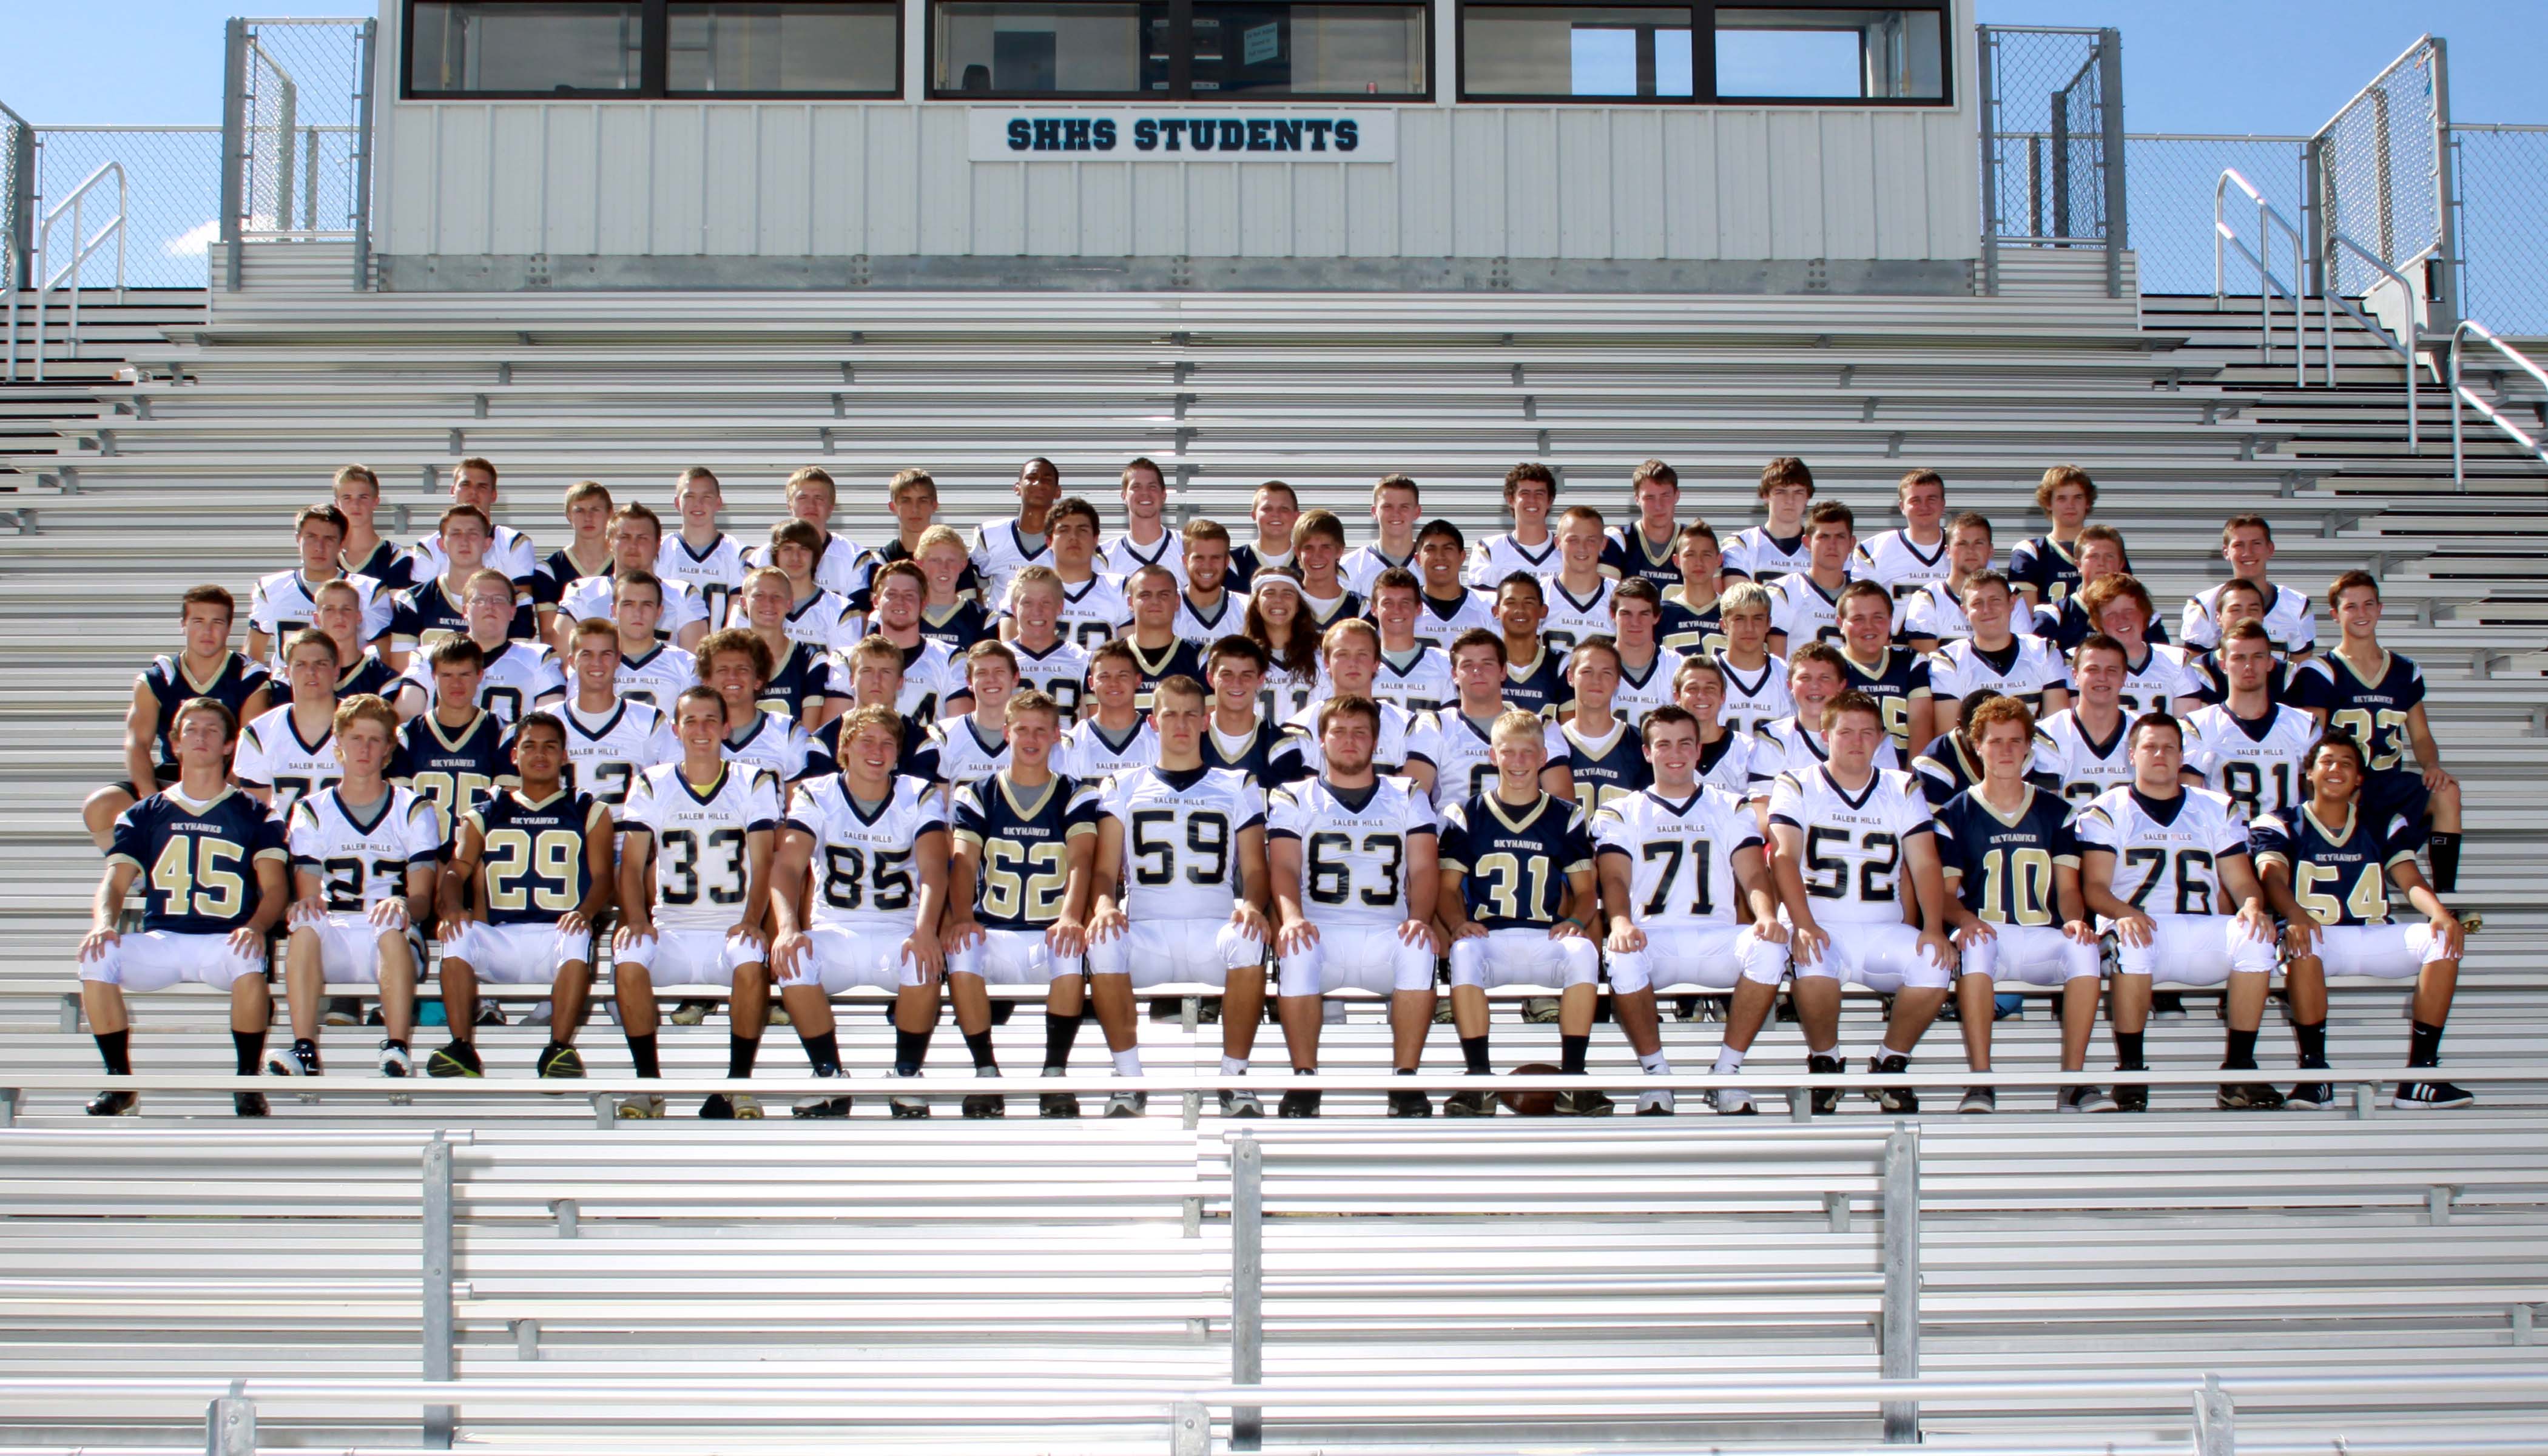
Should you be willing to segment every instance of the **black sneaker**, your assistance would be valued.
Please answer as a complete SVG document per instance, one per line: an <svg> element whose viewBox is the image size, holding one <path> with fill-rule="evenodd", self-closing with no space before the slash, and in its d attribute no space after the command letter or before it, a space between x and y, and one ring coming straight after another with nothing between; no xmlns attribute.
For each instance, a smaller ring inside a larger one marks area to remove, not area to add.
<svg viewBox="0 0 2548 1456"><path fill-rule="evenodd" d="M701 1120L735 1120L736 1110L732 1101L725 1093L710 1094L704 1099L698 1115Z"/></svg>
<svg viewBox="0 0 2548 1456"><path fill-rule="evenodd" d="M2224 1084L2217 1094L2216 1105L2222 1111L2269 1111L2282 1110L2286 1104L2283 1094L2265 1083Z"/></svg>
<svg viewBox="0 0 2548 1456"><path fill-rule="evenodd" d="M1454 1118L1487 1118L1497 1115L1493 1095L1484 1091L1458 1091L1446 1098L1443 1108L1444 1116Z"/></svg>
<svg viewBox="0 0 2548 1456"><path fill-rule="evenodd" d="M2058 1111L2066 1113L2100 1114L2118 1112L2117 1099L2099 1086L2077 1086L2063 1089L2058 1105Z"/></svg>
<svg viewBox="0 0 2548 1456"><path fill-rule="evenodd" d="M1076 1096L1072 1094L1048 1092L1042 1095L1039 1102L1039 1117L1050 1119L1076 1119L1082 1116L1082 1109Z"/></svg>
<svg viewBox="0 0 2548 1456"><path fill-rule="evenodd" d="M1278 1104L1278 1116L1287 1119L1308 1119L1320 1117L1322 1094L1316 1090L1296 1090L1284 1093Z"/></svg>
<svg viewBox="0 0 2548 1456"><path fill-rule="evenodd" d="M2444 1110L2468 1107L2474 1104L2475 1098L2470 1092L2446 1081L2403 1083L2395 1089L2390 1106L2397 1110Z"/></svg>
<svg viewBox="0 0 2548 1456"><path fill-rule="evenodd" d="M1417 1091L1392 1091L1388 1097L1388 1116L1394 1118L1430 1118L1433 1114L1432 1104L1426 1095Z"/></svg>
<svg viewBox="0 0 2548 1456"><path fill-rule="evenodd" d="M1592 1117L1611 1116L1615 1109L1614 1101L1597 1089L1562 1090L1558 1095L1554 1111L1555 1116Z"/></svg>
<svg viewBox="0 0 2548 1456"><path fill-rule="evenodd" d="M1809 1094L1812 1115L1827 1115L1835 1112L1843 1094L1838 1088L1816 1088ZM1808 1056L1808 1073L1814 1075L1826 1075L1839 1074L1845 1071L1845 1063L1838 1055L1816 1054Z"/></svg>
<svg viewBox="0 0 2548 1456"><path fill-rule="evenodd" d="M1868 1095L1885 1113L1910 1114L1919 1112L1919 1101L1915 1091L1905 1086L1879 1086L1868 1089ZM1907 1071L1910 1057L1897 1053L1888 1053L1880 1056L1871 1056L1868 1065L1869 1074L1897 1074Z"/></svg>
<svg viewBox="0 0 2548 1456"><path fill-rule="evenodd" d="M791 1106L791 1116L798 1119L844 1119L851 1115L852 1097L845 1095L831 1097L811 1096L798 1099ZM834 1075L817 1072L818 1077Z"/></svg>
<svg viewBox="0 0 2548 1456"><path fill-rule="evenodd" d="M535 1069L538 1078L581 1079L587 1075L587 1069L578 1049L573 1046L560 1046L553 1050L544 1048L537 1061Z"/></svg>
<svg viewBox="0 0 2548 1456"><path fill-rule="evenodd" d="M2285 1097L2285 1107L2296 1110L2319 1110L2333 1106L2335 1102L2334 1089L2324 1081L2296 1084Z"/></svg>
<svg viewBox="0 0 2548 1456"><path fill-rule="evenodd" d="M137 1115L138 1106L137 1095L129 1091L108 1091L98 1094L86 1104L86 1115L93 1117L125 1117Z"/></svg>
<svg viewBox="0 0 2548 1456"><path fill-rule="evenodd" d="M270 1108L265 1095L255 1092L241 1092L233 1094L233 1106L234 1116L242 1118L261 1118L269 1116Z"/></svg>
<svg viewBox="0 0 2548 1456"><path fill-rule="evenodd" d="M2150 1089L2147 1083L2130 1083L2120 1080L2120 1074L2131 1071L2141 1071L2147 1068L2118 1068L2119 1080L2113 1090L2113 1097L2118 1111L2125 1113L2144 1113L2148 1110Z"/></svg>
<svg viewBox="0 0 2548 1456"><path fill-rule="evenodd" d="M1974 1086L1967 1089L1956 1108L1957 1114L1991 1114L1996 1112L1996 1096L1994 1088L1986 1086Z"/></svg>
<svg viewBox="0 0 2548 1456"><path fill-rule="evenodd" d="M455 1041L428 1054L426 1065L427 1075L439 1078L464 1077L482 1077L484 1072L483 1062L473 1045ZM538 1073L543 1076L553 1075L544 1065ZM581 1075L581 1061L578 1057L579 1071L572 1075ZM573 1055L573 1048L567 1048L568 1054Z"/></svg>
<svg viewBox="0 0 2548 1456"><path fill-rule="evenodd" d="M969 1120L997 1119L1005 1117L1005 1099L1003 1095L994 1093L976 1093L966 1095L961 1102L961 1116Z"/></svg>

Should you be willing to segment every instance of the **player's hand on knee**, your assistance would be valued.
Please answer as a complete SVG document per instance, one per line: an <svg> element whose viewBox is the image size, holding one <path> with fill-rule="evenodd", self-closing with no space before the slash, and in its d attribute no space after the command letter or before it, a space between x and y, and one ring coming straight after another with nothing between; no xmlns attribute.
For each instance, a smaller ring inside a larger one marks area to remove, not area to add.
<svg viewBox="0 0 2548 1456"><path fill-rule="evenodd" d="M1120 907L1111 905L1095 913L1089 924L1088 938L1091 943L1109 942L1126 934L1129 929L1129 920Z"/></svg>
<svg viewBox="0 0 2548 1456"><path fill-rule="evenodd" d="M1473 920L1465 920L1454 928L1452 939L1458 941L1474 939L1485 939L1489 933L1486 927Z"/></svg>
<svg viewBox="0 0 2548 1456"><path fill-rule="evenodd" d="M1774 920L1763 920L1754 922L1751 928L1754 935L1764 943L1780 946L1789 946L1793 938L1789 929L1784 923Z"/></svg>
<svg viewBox="0 0 2548 1456"><path fill-rule="evenodd" d="M614 934L612 944L615 953L623 955L653 937L653 928L650 921L637 917L624 920Z"/></svg>
<svg viewBox="0 0 2548 1456"><path fill-rule="evenodd" d="M916 928L914 932L903 944L903 953L921 971L924 986L935 986L943 979L945 972L945 952L936 931Z"/></svg>
<svg viewBox="0 0 2548 1456"><path fill-rule="evenodd" d="M2097 931L2087 922L2082 920L2072 920L2064 923L2061 928L2064 935L2073 941L2086 945L2095 945L2098 939Z"/></svg>
<svg viewBox="0 0 2548 1456"><path fill-rule="evenodd" d="M1919 944L1922 954L1936 966L1942 969L1951 969L1957 963L1958 957L1955 945L1946 934L1932 930L1924 930L1919 936Z"/></svg>
<svg viewBox="0 0 2548 1456"><path fill-rule="evenodd" d="M943 938L944 952L956 953L986 941L986 933L978 923L968 917L950 926Z"/></svg>
<svg viewBox="0 0 2548 1456"><path fill-rule="evenodd" d="M2134 910L2114 922L2118 938L2123 945L2138 948L2151 945L2154 933L2154 924L2148 917L2138 910Z"/></svg>
<svg viewBox="0 0 2548 1456"><path fill-rule="evenodd" d="M2465 944L2465 929L2459 918L2445 910L2442 914L2433 917L2430 923L2435 942L2442 948L2444 957L2455 960L2461 958Z"/></svg>
<svg viewBox="0 0 2548 1456"><path fill-rule="evenodd" d="M1242 901L1235 903L1228 922L1239 928L1252 939L1261 944L1273 939L1271 928L1263 912L1251 903Z"/></svg>
<svg viewBox="0 0 2548 1456"><path fill-rule="evenodd" d="M1066 958L1084 956L1089 936L1086 928L1076 921L1063 918L1048 928L1046 937L1047 948L1054 956Z"/></svg>
<svg viewBox="0 0 2548 1456"><path fill-rule="evenodd" d="M1287 956L1297 956L1316 947L1320 940L1318 928L1305 920L1284 927L1276 936L1277 955Z"/></svg>
<svg viewBox="0 0 2548 1456"><path fill-rule="evenodd" d="M2268 945L2273 944L2275 937L2275 926L2272 917L2259 901L2251 899L2240 905L2236 918L2247 936Z"/></svg>
<svg viewBox="0 0 2548 1456"><path fill-rule="evenodd" d="M771 949L771 965L774 974L786 978L795 977L804 958L810 954L810 939L800 930L791 930L776 938Z"/></svg>
<svg viewBox="0 0 2548 1456"><path fill-rule="evenodd" d="M1793 959L1800 965L1818 964L1830 943L1830 936L1816 924L1792 927Z"/></svg>
<svg viewBox="0 0 2548 1456"><path fill-rule="evenodd" d="M590 933L591 924L580 909L566 912L556 923L556 933L571 939L583 937ZM458 917L446 918L446 933L456 928L453 923Z"/></svg>
<svg viewBox="0 0 2548 1456"><path fill-rule="evenodd" d="M1400 924L1398 935L1402 942L1410 946L1421 946L1436 956L1443 954L1446 948L1438 929L1429 921L1410 919Z"/></svg>
<svg viewBox="0 0 2548 1456"><path fill-rule="evenodd" d="M394 896L377 902L370 908L367 918L371 926L384 931L403 931L408 928L409 922L405 899Z"/></svg>
<svg viewBox="0 0 2548 1456"><path fill-rule="evenodd" d="M2425 787L2430 793L2456 795L2458 787L2457 779L2443 769L2429 768L2423 771L2422 780Z"/></svg>
<svg viewBox="0 0 2548 1456"><path fill-rule="evenodd" d="M2305 917L2291 921L2285 928L2281 939L2288 957L2297 958L2314 955L2318 938L2318 927L2315 921Z"/></svg>
<svg viewBox="0 0 2548 1456"><path fill-rule="evenodd" d="M228 945L232 954L244 959L262 960L266 953L264 934L250 925L241 925L230 932L228 938Z"/></svg>
<svg viewBox="0 0 2548 1456"><path fill-rule="evenodd" d="M1615 955L1634 954L1645 950L1649 941L1643 930L1631 921L1622 918L1615 923L1605 943L1607 951Z"/></svg>
<svg viewBox="0 0 2548 1456"><path fill-rule="evenodd" d="M120 933L112 927L92 931L84 937L79 947L78 957L83 961L96 959L102 956L108 949L120 943Z"/></svg>
<svg viewBox="0 0 2548 1456"><path fill-rule="evenodd" d="M1985 920L1977 919L1954 932L1953 943L1957 949L1968 949L1994 941L1996 937L1995 929Z"/></svg>
<svg viewBox="0 0 2548 1456"><path fill-rule="evenodd" d="M323 923L327 913L327 903L321 896L312 895L295 900L288 909L286 924L293 928Z"/></svg>

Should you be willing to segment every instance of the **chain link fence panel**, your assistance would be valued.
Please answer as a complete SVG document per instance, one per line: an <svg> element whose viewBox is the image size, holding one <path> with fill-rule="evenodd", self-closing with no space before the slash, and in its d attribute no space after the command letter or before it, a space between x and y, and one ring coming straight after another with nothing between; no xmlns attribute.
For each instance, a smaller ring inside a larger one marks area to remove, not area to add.
<svg viewBox="0 0 2548 1456"><path fill-rule="evenodd" d="M350 235L359 210L356 161L363 58L362 22L339 20L245 20L240 198L242 230L248 234Z"/></svg>
<svg viewBox="0 0 2548 1456"><path fill-rule="evenodd" d="M2445 101L2442 48L2427 37L2381 73L2318 133L2325 225L2401 272L2419 255L2444 248L2440 133ZM2344 295L2360 295L2382 277L2377 269L2344 247L2327 248L2328 285Z"/></svg>
<svg viewBox="0 0 2548 1456"><path fill-rule="evenodd" d="M2462 260L2460 279L2462 313L2502 334L2548 338L2548 126L2500 126L2455 124L2453 135L2459 212L2457 241Z"/></svg>
<svg viewBox="0 0 2548 1456"><path fill-rule="evenodd" d="M2236 169L2296 227L2303 226L2305 136L2140 134L2127 136L2126 155L2130 181L2128 233L2137 256L2140 290L2146 294L2212 294L2215 288L2214 229L2216 190L2225 169ZM2230 292L2249 294L2257 288L2251 267L2234 261L2225 282ZM2245 234L2253 231L2253 204L2232 189L2233 224ZM2288 271L2288 259L2281 260L2277 272Z"/></svg>
<svg viewBox="0 0 2548 1456"><path fill-rule="evenodd" d="M207 285L207 249L219 234L220 128L41 127L37 129L37 207L39 216L110 160L123 165L127 186L126 262L127 286L201 288ZM112 260L102 255L89 264L84 281L93 286L112 285ZM55 228L56 248L67 244L67 224ZM102 196L111 208L111 191Z"/></svg>
<svg viewBox="0 0 2548 1456"><path fill-rule="evenodd" d="M1995 185L1984 194L1995 199L1995 216L1984 219L1985 231L2009 244L2058 246L2089 244L2102 248L2107 232L2102 80L2097 33L1988 27L1985 65L1991 66L1991 110L1983 161Z"/></svg>

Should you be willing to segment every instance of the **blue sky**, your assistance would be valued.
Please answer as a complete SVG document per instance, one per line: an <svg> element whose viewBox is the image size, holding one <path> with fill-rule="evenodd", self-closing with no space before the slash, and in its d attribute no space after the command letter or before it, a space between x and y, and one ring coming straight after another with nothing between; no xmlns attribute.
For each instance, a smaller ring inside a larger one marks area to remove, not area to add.
<svg viewBox="0 0 2548 1456"><path fill-rule="evenodd" d="M2538 0L1979 0L1981 20L2009 24L2115 25L2124 29L2128 124L2134 131L2309 132L2420 32L2428 29L2450 41L2454 112L2461 120L2548 124L2548 7ZM38 124L206 125L218 121L223 20L247 8L262 16L375 14L367 0L0 0L0 100Z"/></svg>

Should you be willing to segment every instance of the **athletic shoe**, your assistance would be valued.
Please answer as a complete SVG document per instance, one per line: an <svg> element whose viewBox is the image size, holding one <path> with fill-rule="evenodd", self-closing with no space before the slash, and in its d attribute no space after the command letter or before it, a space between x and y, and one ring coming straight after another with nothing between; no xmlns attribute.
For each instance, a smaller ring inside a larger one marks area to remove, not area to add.
<svg viewBox="0 0 2548 1456"><path fill-rule="evenodd" d="M1486 1118L1495 1116L1496 1108L1492 1094L1484 1091L1460 1091L1452 1094L1444 1101L1443 1112L1447 1118Z"/></svg>
<svg viewBox="0 0 2548 1456"><path fill-rule="evenodd" d="M1676 1110L1674 1095L1667 1091L1649 1091L1640 1095L1635 1114L1642 1117L1673 1116Z"/></svg>
<svg viewBox="0 0 2548 1456"><path fill-rule="evenodd" d="M1684 996L1677 999L1675 1006L1675 1014L1678 1020L1684 1022L1695 1022L1701 1019L1700 998L1693 996Z"/></svg>
<svg viewBox="0 0 2548 1456"><path fill-rule="evenodd" d="M827 1097L817 1095L798 1099L791 1107L791 1116L800 1119L845 1119L851 1114L852 1098L846 1095Z"/></svg>
<svg viewBox="0 0 2548 1456"><path fill-rule="evenodd" d="M734 1102L725 1093L708 1094L701 1105L698 1116L701 1120L725 1121L738 1119L739 1112Z"/></svg>
<svg viewBox="0 0 2548 1456"><path fill-rule="evenodd" d="M1109 1118L1132 1118L1143 1116L1146 1110L1146 1093L1138 1091L1119 1091L1110 1095L1103 1116Z"/></svg>
<svg viewBox="0 0 2548 1456"><path fill-rule="evenodd" d="M662 1120L666 1115L666 1099L661 1095L651 1094L625 1098L617 1106L616 1117L621 1120Z"/></svg>
<svg viewBox="0 0 2548 1456"><path fill-rule="evenodd" d="M581 1079L587 1075L587 1069L578 1049L573 1046L561 1046L552 1051L544 1048L538 1059L535 1070L537 1077L563 1079Z"/></svg>
<svg viewBox="0 0 2548 1456"><path fill-rule="evenodd" d="M379 1070L384 1077L397 1078L407 1078L413 1074L410 1053L407 1048L394 1046L384 1040L379 1048Z"/></svg>
<svg viewBox="0 0 2548 1456"><path fill-rule="evenodd" d="M2319 1110L2335 1105L2334 1089L2324 1081L2297 1084L2285 1098L2286 1107L2297 1110Z"/></svg>
<svg viewBox="0 0 2548 1456"><path fill-rule="evenodd" d="M1039 1102L1039 1117L1050 1119L1076 1119L1082 1115L1082 1108L1074 1094L1048 1092L1042 1095Z"/></svg>
<svg viewBox="0 0 2548 1456"><path fill-rule="evenodd" d="M2150 1016L2151 1020L2184 1020L2189 1017L2182 992L2156 992L2152 998Z"/></svg>
<svg viewBox="0 0 2548 1456"><path fill-rule="evenodd" d="M325 1000L321 1018L322 1026L339 1027L349 1027L357 1025L361 1021L362 1010L360 1002L354 998L336 997Z"/></svg>
<svg viewBox="0 0 2548 1456"><path fill-rule="evenodd" d="M1810 1093L1811 1114L1819 1116L1835 1113L1843 1093L1839 1088L1817 1088ZM1808 1058L1808 1073L1814 1075L1834 1075L1845 1072L1845 1064L1841 1056L1830 1054L1810 1054Z"/></svg>
<svg viewBox="0 0 2548 1456"><path fill-rule="evenodd" d="M1915 1091L1905 1086L1881 1086L1869 1089L1868 1095L1885 1113L1910 1114L1919 1112L1919 1101ZM1893 1074L1908 1071L1909 1056L1897 1053L1869 1057L1868 1069L1871 1074Z"/></svg>
<svg viewBox="0 0 2548 1456"><path fill-rule="evenodd" d="M1219 1103L1222 1116L1231 1118L1261 1118L1263 1114L1261 1102L1255 1093L1245 1090L1222 1089L1219 1094Z"/></svg>
<svg viewBox="0 0 2548 1456"><path fill-rule="evenodd" d="M926 1098L916 1095L895 1095L890 1098L889 1108L892 1118L904 1120L926 1119L932 1116L930 1105Z"/></svg>
<svg viewBox="0 0 2548 1456"><path fill-rule="evenodd" d="M428 1075L439 1078L484 1076L484 1066L479 1054L471 1044L455 1041L429 1053L425 1067ZM540 1075L550 1075L544 1069Z"/></svg>
<svg viewBox="0 0 2548 1456"><path fill-rule="evenodd" d="M2403 1083L2395 1089L2390 1106L2396 1110L2442 1110L2468 1107L2474 1104L2475 1098L2470 1092L2446 1081Z"/></svg>
<svg viewBox="0 0 2548 1456"><path fill-rule="evenodd" d="M2216 1105L2222 1111L2271 1111L2284 1109L2286 1103L2281 1093L2269 1085L2261 1083L2224 1084L2217 1094Z"/></svg>
<svg viewBox="0 0 2548 1456"><path fill-rule="evenodd" d="M1704 1095L1718 1116L1758 1116L1758 1110L1753 1098L1745 1090L1728 1088L1711 1091Z"/></svg>
<svg viewBox="0 0 2548 1456"><path fill-rule="evenodd" d="M86 1104L86 1115L93 1117L125 1117L137 1115L138 1107L137 1095L129 1091L108 1091L100 1093Z"/></svg>
<svg viewBox="0 0 2548 1456"><path fill-rule="evenodd" d="M1615 1103L1599 1089L1589 1089L1567 1090L1558 1093L1554 1110L1555 1116L1605 1117L1613 1114Z"/></svg>
<svg viewBox="0 0 2548 1456"><path fill-rule="evenodd" d="M2056 1109L2063 1113L2114 1113L2119 1109L2115 1097L2101 1087L2093 1086L2064 1088Z"/></svg>
<svg viewBox="0 0 2548 1456"><path fill-rule="evenodd" d="M1995 1089L1987 1086L1975 1086L1967 1089L1960 1100L1956 1110L1958 1114L1990 1114L1996 1112L1996 1100Z"/></svg>
<svg viewBox="0 0 2548 1456"><path fill-rule="evenodd" d="M315 1046L293 1046L268 1054L264 1075L279 1077L315 1077L322 1074L321 1061Z"/></svg>
<svg viewBox="0 0 2548 1456"><path fill-rule="evenodd" d="M687 1000L679 1003L667 1019L674 1025L694 1026L703 1024L712 1002L697 1000Z"/></svg>
<svg viewBox="0 0 2548 1456"><path fill-rule="evenodd" d="M1560 1020L1560 1003L1557 997L1532 997L1524 1000L1521 1004L1522 1021L1529 1024L1553 1024Z"/></svg>
<svg viewBox="0 0 2548 1456"><path fill-rule="evenodd" d="M266 1118L270 1111L268 1101L263 1094L255 1092L242 1092L233 1094L233 1106L234 1116L242 1118Z"/></svg>
<svg viewBox="0 0 2548 1456"><path fill-rule="evenodd" d="M1392 1091L1388 1097L1388 1116L1394 1118L1429 1118L1434 1114L1429 1098L1425 1094L1415 1091Z"/></svg>
<svg viewBox="0 0 2548 1456"><path fill-rule="evenodd" d="M2144 1113L2148 1110L2150 1089L2147 1083L2126 1083L2119 1080L2113 1091L2113 1097L2120 1113ZM2118 1068L2119 1072L2130 1070L2147 1070L2143 1068L2125 1069Z"/></svg>
<svg viewBox="0 0 2548 1456"><path fill-rule="evenodd" d="M1284 1093L1278 1104L1278 1117L1290 1119L1307 1119L1320 1117L1322 1094L1315 1090L1296 1090Z"/></svg>
<svg viewBox="0 0 2548 1456"><path fill-rule="evenodd" d="M1005 1098L1001 1094L991 1093L967 1094L961 1101L961 1114L964 1119L974 1120L1003 1118L1005 1114Z"/></svg>

